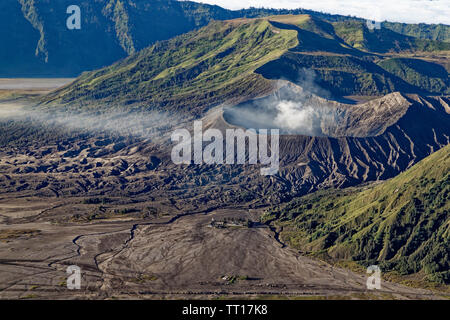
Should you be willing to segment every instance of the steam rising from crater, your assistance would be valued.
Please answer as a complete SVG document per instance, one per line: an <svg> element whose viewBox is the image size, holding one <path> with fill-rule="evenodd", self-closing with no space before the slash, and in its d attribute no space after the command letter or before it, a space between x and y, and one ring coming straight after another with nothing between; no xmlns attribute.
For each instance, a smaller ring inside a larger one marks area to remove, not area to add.
<svg viewBox="0 0 450 320"><path fill-rule="evenodd" d="M337 127L339 122L343 115L343 111L325 103L310 92L318 90L310 90L306 91L305 88L311 89L311 82L302 88L289 86L283 86L273 95L241 104L237 106L225 109L224 114L225 120L232 124L246 128L263 129L279 129L281 133L288 134L296 134L312 136L323 136L328 135L330 130Z"/></svg>
<svg viewBox="0 0 450 320"><path fill-rule="evenodd" d="M324 135L323 127L329 127L336 123L336 114L329 109L323 107L317 106L315 108L310 105L306 105L302 102L289 100L283 100L278 102L275 107L278 112L274 120L274 124L278 126L288 133L298 133L306 135L317 136Z"/></svg>

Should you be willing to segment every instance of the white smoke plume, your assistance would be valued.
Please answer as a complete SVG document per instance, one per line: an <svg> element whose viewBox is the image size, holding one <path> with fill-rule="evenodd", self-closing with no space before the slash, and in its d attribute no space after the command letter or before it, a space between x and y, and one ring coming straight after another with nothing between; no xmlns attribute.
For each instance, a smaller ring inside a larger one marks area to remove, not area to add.
<svg viewBox="0 0 450 320"><path fill-rule="evenodd" d="M294 81L296 85L288 80L280 79L278 83L278 90L270 96L244 103L234 107L226 108L224 114L224 119L233 124L247 128L260 129L279 129L282 134L297 134L311 136L323 136L328 134L332 129L338 127L342 114L331 105L323 102L326 100L318 100L317 96L326 98L330 98L331 94L317 84L315 80L316 76L313 70L302 68Z"/></svg>
<svg viewBox="0 0 450 320"><path fill-rule="evenodd" d="M322 125L329 126L336 121L333 112L329 109L322 107L313 107L310 105L305 105L301 102L297 101L289 101L283 100L278 102L275 107L278 112L274 120L274 124L287 132L294 133L300 133L306 135L315 136L323 134L322 129Z"/></svg>

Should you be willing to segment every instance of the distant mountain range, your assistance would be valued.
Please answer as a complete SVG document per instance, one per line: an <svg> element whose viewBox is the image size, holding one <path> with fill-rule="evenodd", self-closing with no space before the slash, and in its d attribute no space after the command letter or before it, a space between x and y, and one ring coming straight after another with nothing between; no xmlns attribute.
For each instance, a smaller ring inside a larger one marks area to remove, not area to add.
<svg viewBox="0 0 450 320"><path fill-rule="evenodd" d="M345 25L338 35L359 49L364 48L373 50L376 45L382 50L392 49L384 43L383 39L365 39L365 31L361 31L361 19L335 15L330 15L303 9L293 10L252 9L232 11L219 7L186 1L160 0L68 0L51 1L46 0L5 0L0 3L0 38L3 46L0 52L0 77L49 76L78 76L81 72L107 66L160 40L165 40L206 25L212 20L225 20L243 17L250 18L282 14L309 14L316 18L325 19L330 22L347 21L355 28L356 34ZM450 26L442 25L413 25L394 23L384 23L383 27L390 31L388 36L395 37L402 35L409 36L413 39L436 40L447 42L450 40ZM81 30L67 30L66 23L67 15L66 10L69 5L78 5L81 9L82 25ZM422 44L423 49L431 49L427 44Z"/></svg>

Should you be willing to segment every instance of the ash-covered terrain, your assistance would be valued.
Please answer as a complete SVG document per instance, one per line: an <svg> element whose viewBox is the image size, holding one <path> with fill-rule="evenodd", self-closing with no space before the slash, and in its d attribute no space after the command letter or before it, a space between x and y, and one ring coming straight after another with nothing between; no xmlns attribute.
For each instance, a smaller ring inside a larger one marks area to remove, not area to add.
<svg viewBox="0 0 450 320"><path fill-rule="evenodd" d="M360 110L368 105L379 110L379 114L370 114L369 120L385 116L386 121L369 122L372 126L354 127L357 133L339 137L328 136L282 135L280 141L281 166L279 175L269 177L261 176L257 166L197 165L174 165L170 158L171 143L163 133L142 135L135 134L146 129L129 126L129 135L100 126L95 131L57 118L30 117L30 113L23 114L25 100L3 103L5 117L2 124L6 128L14 123L14 130L8 131L9 138L1 157L1 250L2 298L66 298L157 297L278 296L323 296L343 298L438 298L440 294L385 283L382 291L375 293L365 290L365 277L304 256L287 246L279 237L277 230L259 222L266 209L290 199L323 188L352 186L391 177L413 165L427 155L448 143L445 117L448 98L419 98L394 94L362 105L345 105L329 102L329 108L343 108L350 123L363 121ZM65 268L70 265L80 266L83 271L83 291L71 292L65 286ZM221 108L207 115L204 124L222 129L229 127ZM243 220L221 228L211 226L212 219L219 221L230 219ZM117 119L125 128L130 118L123 115ZM29 129L34 140L32 144L24 135ZM406 148L396 149L405 140L410 142ZM382 132L374 137L367 132ZM12 116L14 108L21 114ZM392 119L393 112L400 119Z"/></svg>
<svg viewBox="0 0 450 320"><path fill-rule="evenodd" d="M360 23L329 22L305 15L213 22L203 28L151 46L111 66L87 73L51 92L42 85L0 90L0 298L70 299L145 298L280 297L372 299L433 299L448 298L448 256L445 250L448 239L448 162L444 162L444 181L430 181L426 191L401 198L402 203L386 192L380 202L380 216L386 203L398 209L382 223L368 214L343 216L342 220L364 227L356 232L334 225L336 201L310 200L311 208L298 208L297 203L310 193L378 186L405 172L413 172L411 182L422 177L415 168L439 150L447 154L450 137L450 105L446 43L391 34L391 43L384 42L381 52L358 46L345 37L345 28L370 32ZM260 165L173 164L171 132L182 127L191 130L194 120L201 120L205 129L280 129L280 171L272 176L261 176ZM410 55L435 67L428 73L418 61L413 78L394 72L391 59L404 59ZM382 290L367 290L365 266L384 262ZM360 232L388 242L389 254L365 255L359 251L378 249L360 243ZM421 241L434 230L440 230L433 242L443 248L420 266ZM74 264L82 269L82 290L68 290L66 268ZM420 214L421 198L433 194L440 201L426 220L408 218ZM402 257L412 267L399 270L388 261ZM326 201L327 207L318 207L317 220L310 218L310 211ZM367 38L376 45L385 29ZM353 251L344 255L337 253L347 242ZM414 230L410 240L396 237Z"/></svg>

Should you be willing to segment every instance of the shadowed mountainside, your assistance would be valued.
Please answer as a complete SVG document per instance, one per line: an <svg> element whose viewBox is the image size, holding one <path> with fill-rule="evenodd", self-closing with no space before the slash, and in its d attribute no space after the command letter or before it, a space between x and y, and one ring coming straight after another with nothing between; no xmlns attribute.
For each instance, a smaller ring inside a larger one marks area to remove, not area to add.
<svg viewBox="0 0 450 320"><path fill-rule="evenodd" d="M60 0L56 1L40 0L5 0L0 3L0 38L2 42L2 49L0 53L0 77L59 76L76 76L82 72L103 67L138 51L160 40L165 40L206 25L213 20L223 20L239 18L251 18L283 14L310 14L320 19L325 19L331 22L353 21L362 25L364 20L355 18L321 13L303 9L291 10L259 9L254 8L235 11L228 10L215 6L186 1L162 0ZM450 27L445 25L412 25L393 23L385 23L385 28L393 31L394 37L404 34L414 39L449 41ZM79 5L82 13L82 29L73 31L67 30L65 23L68 16L66 10L69 5ZM363 32L360 27L355 33Z"/></svg>

